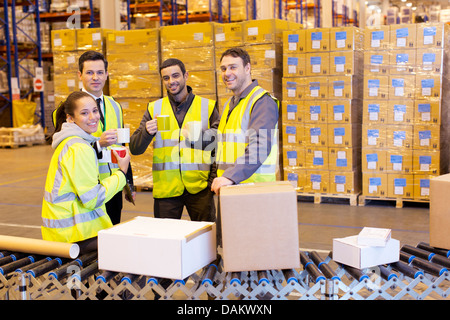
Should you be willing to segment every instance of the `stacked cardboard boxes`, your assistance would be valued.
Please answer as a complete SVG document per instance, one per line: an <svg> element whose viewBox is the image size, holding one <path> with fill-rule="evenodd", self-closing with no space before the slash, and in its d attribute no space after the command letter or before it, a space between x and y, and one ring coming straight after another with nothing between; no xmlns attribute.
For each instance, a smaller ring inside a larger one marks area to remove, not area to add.
<svg viewBox="0 0 450 320"><path fill-rule="evenodd" d="M284 178L292 182L299 192L347 195L357 195L360 191L361 120L362 90L362 60L363 34L360 29L352 27L298 30L294 32L285 32L283 48L284 52L282 122Z"/></svg>
<svg viewBox="0 0 450 320"><path fill-rule="evenodd" d="M122 106L125 126L130 127L131 134L138 128L143 115L145 113L148 102L161 98L161 82L159 72L159 29L141 29L139 30L117 31L108 32L106 39L107 57L109 64L109 85L110 95L114 97ZM153 150L150 146L143 155L136 156L132 156L131 164L132 164L135 185L141 187L152 187L152 166Z"/></svg>
<svg viewBox="0 0 450 320"><path fill-rule="evenodd" d="M176 58L182 61L185 65L189 75L187 83L193 89L193 93L200 96L214 100L216 100L216 85L215 66L214 43L214 25L211 21L206 23L198 23L179 25L167 26L160 28L161 50L161 63L169 58ZM167 92L163 89L163 96Z"/></svg>
<svg viewBox="0 0 450 320"><path fill-rule="evenodd" d="M448 158L447 143L443 138L448 136L446 127L447 119L447 103L444 95L448 80L444 68L445 48L444 44L448 41L448 26L444 24L403 24L366 29L364 63L364 92L362 156L363 186L363 195L367 197L396 198L429 201L429 176L442 174Z"/></svg>

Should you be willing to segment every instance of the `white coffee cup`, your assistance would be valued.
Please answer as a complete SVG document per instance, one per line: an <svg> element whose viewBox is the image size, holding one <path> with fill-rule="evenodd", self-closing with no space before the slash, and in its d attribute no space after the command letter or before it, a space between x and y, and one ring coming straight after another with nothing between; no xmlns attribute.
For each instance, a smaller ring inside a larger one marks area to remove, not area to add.
<svg viewBox="0 0 450 320"><path fill-rule="evenodd" d="M117 143L121 144L124 143L129 143L130 141L130 129L128 128L118 128L117 131Z"/></svg>

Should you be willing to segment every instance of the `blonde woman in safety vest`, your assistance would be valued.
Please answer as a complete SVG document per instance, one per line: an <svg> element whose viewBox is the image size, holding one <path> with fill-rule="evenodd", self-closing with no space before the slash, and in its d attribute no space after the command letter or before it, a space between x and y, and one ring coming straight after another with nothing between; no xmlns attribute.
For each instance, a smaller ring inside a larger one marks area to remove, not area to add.
<svg viewBox="0 0 450 320"><path fill-rule="evenodd" d="M212 183L211 189L217 194L222 186L251 182L275 181L278 161L278 127L279 101L258 85L257 80L252 80L250 58L247 52L240 48L230 48L222 54L220 62L220 69L222 73L222 79L227 88L232 91L233 95L225 104L217 132L217 153L216 157L217 167L217 176Z"/></svg>
<svg viewBox="0 0 450 320"><path fill-rule="evenodd" d="M152 170L153 180L154 216L158 218L167 218L180 219L185 206L192 221L215 221L215 207L212 193L210 189L210 183L215 174L215 168L212 164L211 151L208 147L208 142L213 142L208 134L212 132L211 128L217 128L219 117L215 101L195 95L187 84L188 74L183 63L177 59L166 59L159 68L163 83L167 91L167 96L161 99L149 103L142 119L139 127L132 135L130 139L130 150L133 155L143 154L153 140L153 165ZM169 130L164 132L157 124L157 117L161 115L168 116ZM195 123L198 127L199 136L197 142L195 137L189 137L189 131Z"/></svg>
<svg viewBox="0 0 450 320"><path fill-rule="evenodd" d="M89 251L96 248L96 239L98 231L112 226L111 220L106 212L105 203L121 190L125 186L130 157L129 153L122 159L113 151L118 160L119 169L106 178L100 180L97 156L91 144L99 139L91 135L96 132L99 124L100 117L96 101L88 94L79 90L70 94L62 105L58 108L56 116L56 129L53 137L52 148L55 150L51 160L47 176L42 207L42 236L44 240L75 243L79 243L81 252Z"/></svg>

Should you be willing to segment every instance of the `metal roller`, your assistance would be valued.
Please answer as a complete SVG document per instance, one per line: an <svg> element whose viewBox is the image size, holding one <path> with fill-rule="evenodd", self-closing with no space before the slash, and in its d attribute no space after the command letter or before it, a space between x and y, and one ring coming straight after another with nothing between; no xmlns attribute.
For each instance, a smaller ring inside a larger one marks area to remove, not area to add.
<svg viewBox="0 0 450 320"><path fill-rule="evenodd" d="M423 272L415 268L410 266L404 262L403 261L400 261L390 264L391 267L396 270L402 273L411 278L416 278L424 275Z"/></svg>
<svg viewBox="0 0 450 320"><path fill-rule="evenodd" d="M23 253L12 253L2 258L0 258L0 266L13 262L19 259L23 258L27 256L27 254Z"/></svg>
<svg viewBox="0 0 450 320"><path fill-rule="evenodd" d="M316 251L312 251L309 255L314 263L318 266L319 270L325 275L327 279L336 280L340 280L340 279L327 263L324 262Z"/></svg>
<svg viewBox="0 0 450 320"><path fill-rule="evenodd" d="M322 273L319 269L308 256L304 252L300 252L300 259L302 264L304 268L313 279L315 283L316 283L322 280L326 280L325 276Z"/></svg>
<svg viewBox="0 0 450 320"><path fill-rule="evenodd" d="M26 257L12 262L2 266L1 268L0 266L0 273L4 275L6 275L14 271L19 268L31 263L35 262L35 261L37 257L32 255Z"/></svg>
<svg viewBox="0 0 450 320"><path fill-rule="evenodd" d="M34 267L27 271L26 272L36 278L45 273L58 267L62 265L62 260L59 258L55 258L41 265Z"/></svg>
<svg viewBox="0 0 450 320"><path fill-rule="evenodd" d="M341 265L353 278L361 282L362 281L366 279L369 279L369 276L361 271L362 270L346 265Z"/></svg>
<svg viewBox="0 0 450 320"><path fill-rule="evenodd" d="M104 270L104 271L100 272L102 273L96 277L96 281L101 281L105 283L109 282L109 281L117 275L117 272L109 271Z"/></svg>
<svg viewBox="0 0 450 320"><path fill-rule="evenodd" d="M269 278L267 272L268 271L265 271L261 270L257 272L258 278L258 284L264 283L268 284L270 283Z"/></svg>
<svg viewBox="0 0 450 320"><path fill-rule="evenodd" d="M125 275L121 278L121 282L126 281L130 283L131 285L139 276L140 275L132 274L129 273Z"/></svg>
<svg viewBox="0 0 450 320"><path fill-rule="evenodd" d="M89 253L81 256L76 259L71 261L52 271L48 274L48 276L52 276L56 279L60 279L70 275L74 272L75 269L83 267L83 265L86 265L91 262L97 258L97 254L98 253L94 252L93 253Z"/></svg>
<svg viewBox="0 0 450 320"><path fill-rule="evenodd" d="M201 285L205 284L209 283L207 284L213 285L213 281L214 277L218 270L218 265L217 261L215 261L208 266L202 278Z"/></svg>
<svg viewBox="0 0 450 320"><path fill-rule="evenodd" d="M435 248L424 242L420 242L417 246L418 248L432 252L445 257L448 258L450 257L450 251L445 249Z"/></svg>
<svg viewBox="0 0 450 320"><path fill-rule="evenodd" d="M72 280L72 282L75 278L77 279L81 282L85 281L88 277L94 274L98 271L98 263L99 262L95 261L88 266L84 268L79 272L72 274L70 280Z"/></svg>
<svg viewBox="0 0 450 320"><path fill-rule="evenodd" d="M14 271L17 272L22 273L46 263L52 260L53 259L49 257L45 257L47 258L41 259L32 263L19 268Z"/></svg>
<svg viewBox="0 0 450 320"><path fill-rule="evenodd" d="M283 269L282 271L287 283L289 283L293 282L293 281L298 283L299 282L297 278L293 269Z"/></svg>
<svg viewBox="0 0 450 320"><path fill-rule="evenodd" d="M231 272L230 286L231 285L235 284L234 283L238 285L239 285L243 284L241 282L241 272Z"/></svg>
<svg viewBox="0 0 450 320"><path fill-rule="evenodd" d="M436 276L439 276L448 271L446 268L443 268L428 261L419 257L414 256L406 253L401 254L402 261L406 261L402 259L407 259L408 263L412 264L412 265L429 273Z"/></svg>
<svg viewBox="0 0 450 320"><path fill-rule="evenodd" d="M381 265L379 266L378 266L380 271L381 277L387 281L389 281L393 278L398 278L398 276L394 273L389 270L385 267Z"/></svg>
<svg viewBox="0 0 450 320"><path fill-rule="evenodd" d="M431 252L418 248L408 245L403 245L401 249L401 251L405 252L410 254L421 258L426 260L430 261L431 259L435 254L436 253Z"/></svg>

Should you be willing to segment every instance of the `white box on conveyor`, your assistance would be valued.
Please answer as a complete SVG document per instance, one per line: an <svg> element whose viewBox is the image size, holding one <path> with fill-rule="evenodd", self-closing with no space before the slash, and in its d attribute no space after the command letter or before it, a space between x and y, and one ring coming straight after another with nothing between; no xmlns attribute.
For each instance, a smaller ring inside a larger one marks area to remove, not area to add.
<svg viewBox="0 0 450 320"><path fill-rule="evenodd" d="M147 217L137 217L108 229L102 230L98 233L98 255L99 269L165 278L176 279L183 279L194 273L216 259L216 224L211 222L196 222L187 220L167 219L162 219Z"/></svg>

